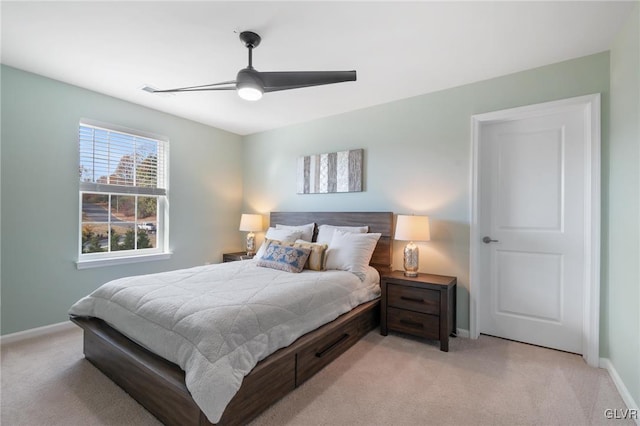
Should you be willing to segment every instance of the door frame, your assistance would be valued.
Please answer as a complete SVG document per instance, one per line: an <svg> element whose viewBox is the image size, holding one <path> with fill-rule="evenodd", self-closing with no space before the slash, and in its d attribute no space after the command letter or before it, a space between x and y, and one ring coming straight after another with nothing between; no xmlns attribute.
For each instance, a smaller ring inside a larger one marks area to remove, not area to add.
<svg viewBox="0 0 640 426"><path fill-rule="evenodd" d="M599 363L600 301L600 283L601 203L601 122L600 109L601 97L599 93L475 115L471 117L472 168L471 179L470 279L469 285L470 325L470 338L477 339L480 333L479 305L480 299L478 254L482 244L480 238L478 219L478 186L480 173L479 166L482 124L534 117L552 112L581 106L584 108L585 136L587 147L584 161L585 171L585 244L583 316L583 357L590 366L597 367Z"/></svg>

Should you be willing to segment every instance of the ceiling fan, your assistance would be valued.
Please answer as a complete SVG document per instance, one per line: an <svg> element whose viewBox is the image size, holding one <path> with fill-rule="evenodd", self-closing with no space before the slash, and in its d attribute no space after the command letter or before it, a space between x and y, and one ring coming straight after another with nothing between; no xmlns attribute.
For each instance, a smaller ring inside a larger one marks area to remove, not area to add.
<svg viewBox="0 0 640 426"><path fill-rule="evenodd" d="M242 99L253 101L259 100L263 93L344 82L356 80L356 71L296 71L274 72L261 72L252 67L252 50L260 45L261 37L252 31L242 31L239 36L241 41L248 48L248 66L238 72L235 80L204 85L162 90L148 90L153 93L189 92L194 91L235 90Z"/></svg>

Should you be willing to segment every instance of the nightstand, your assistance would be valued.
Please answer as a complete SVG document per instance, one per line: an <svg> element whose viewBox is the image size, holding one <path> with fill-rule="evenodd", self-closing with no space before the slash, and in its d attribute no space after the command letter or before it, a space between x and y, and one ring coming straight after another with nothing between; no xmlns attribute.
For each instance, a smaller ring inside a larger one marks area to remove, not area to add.
<svg viewBox="0 0 640 426"><path fill-rule="evenodd" d="M247 260L252 259L255 255L253 254L248 256L246 251L242 252L224 253L223 256L223 262L231 262L236 261Z"/></svg>
<svg viewBox="0 0 640 426"><path fill-rule="evenodd" d="M388 330L396 331L430 339L440 339L440 350L448 351L449 336L456 334L456 289L457 279L453 277L427 274L420 273L417 277L406 277L402 271L395 271L381 276L381 326L380 333L384 336L388 335Z"/></svg>

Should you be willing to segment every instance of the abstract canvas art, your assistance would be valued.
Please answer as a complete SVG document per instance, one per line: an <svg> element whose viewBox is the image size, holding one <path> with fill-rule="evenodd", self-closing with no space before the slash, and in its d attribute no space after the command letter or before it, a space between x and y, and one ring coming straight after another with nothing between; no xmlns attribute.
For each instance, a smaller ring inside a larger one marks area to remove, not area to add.
<svg viewBox="0 0 640 426"><path fill-rule="evenodd" d="M346 192L362 192L363 164L363 149L351 150L305 156L299 158L297 168L297 194L335 193Z"/></svg>

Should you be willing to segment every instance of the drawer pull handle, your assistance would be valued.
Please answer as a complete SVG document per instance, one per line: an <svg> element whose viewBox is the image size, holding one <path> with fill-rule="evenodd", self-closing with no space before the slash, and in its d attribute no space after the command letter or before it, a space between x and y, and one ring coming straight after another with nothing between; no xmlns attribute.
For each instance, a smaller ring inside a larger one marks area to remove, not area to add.
<svg viewBox="0 0 640 426"><path fill-rule="evenodd" d="M402 319L401 318L400 323L401 323L411 327L418 328L424 328L424 325L421 323L416 322Z"/></svg>
<svg viewBox="0 0 640 426"><path fill-rule="evenodd" d="M403 300L409 301L413 302L424 303L424 299L420 298L415 298L404 296L399 297Z"/></svg>
<svg viewBox="0 0 640 426"><path fill-rule="evenodd" d="M345 333L340 338L323 349L317 352L316 352L315 356L319 358L323 357L326 354L345 340L349 338L349 334Z"/></svg>

